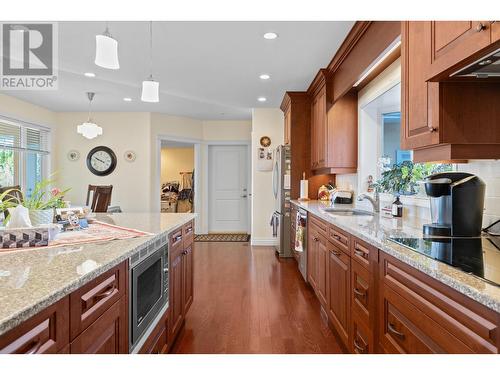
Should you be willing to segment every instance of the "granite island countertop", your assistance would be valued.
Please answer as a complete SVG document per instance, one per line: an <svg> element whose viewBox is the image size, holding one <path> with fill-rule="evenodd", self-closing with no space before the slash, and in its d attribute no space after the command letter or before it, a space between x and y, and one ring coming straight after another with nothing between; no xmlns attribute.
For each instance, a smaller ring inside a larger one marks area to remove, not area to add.
<svg viewBox="0 0 500 375"><path fill-rule="evenodd" d="M324 211L324 207L332 207L329 203L318 201L311 201L301 202L294 200L291 203L306 210L316 216L365 241L370 244L463 294L495 311L500 313L500 287L492 284L458 269L433 259L389 240L389 237L422 237L422 226L424 222L415 217L403 218L386 218L380 215L370 216L345 216L330 214ZM334 205L338 207L354 207L351 205Z"/></svg>
<svg viewBox="0 0 500 375"><path fill-rule="evenodd" d="M119 226L147 232L153 234L134 238L105 241L101 242L54 247L22 250L12 252L0 253L0 335L13 328L113 267L127 259L158 238L158 236L165 235L193 219L197 215L186 213L116 213L112 214L97 214L96 219L100 221Z"/></svg>

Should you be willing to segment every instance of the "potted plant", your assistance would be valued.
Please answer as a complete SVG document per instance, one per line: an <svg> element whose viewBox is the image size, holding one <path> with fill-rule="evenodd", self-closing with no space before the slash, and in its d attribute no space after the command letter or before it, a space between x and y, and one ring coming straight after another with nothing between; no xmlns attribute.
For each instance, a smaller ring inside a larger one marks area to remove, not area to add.
<svg viewBox="0 0 500 375"><path fill-rule="evenodd" d="M65 193L71 189L62 190L55 188L48 190L53 181L46 179L36 183L33 191L30 197L28 199L25 195L21 203L21 204L29 210L30 221L33 226L38 226L44 224L51 224L53 221L55 208L62 208L66 205L63 200ZM12 189L6 191L0 195L0 210L5 211L6 209L16 207L19 203L8 194L14 190ZM9 218L7 217L3 222L7 222Z"/></svg>
<svg viewBox="0 0 500 375"><path fill-rule="evenodd" d="M418 193L419 187L419 182L429 175L440 172L451 170L451 165L447 164L419 163L414 163L411 161L404 161L398 164L395 164L391 167L383 169L382 176L373 186L381 192L390 193L394 195L414 195Z"/></svg>

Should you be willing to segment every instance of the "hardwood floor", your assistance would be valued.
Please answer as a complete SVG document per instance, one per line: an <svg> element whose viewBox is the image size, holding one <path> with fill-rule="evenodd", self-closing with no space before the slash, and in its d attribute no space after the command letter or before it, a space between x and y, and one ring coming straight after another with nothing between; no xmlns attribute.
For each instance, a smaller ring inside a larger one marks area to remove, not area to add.
<svg viewBox="0 0 500 375"><path fill-rule="evenodd" d="M293 259L279 261L271 247L252 247L246 243L206 243L196 242L194 250L194 301L187 315L185 327L174 345L172 353L343 353L335 337L320 316L320 305L313 292L305 283L300 274Z"/></svg>

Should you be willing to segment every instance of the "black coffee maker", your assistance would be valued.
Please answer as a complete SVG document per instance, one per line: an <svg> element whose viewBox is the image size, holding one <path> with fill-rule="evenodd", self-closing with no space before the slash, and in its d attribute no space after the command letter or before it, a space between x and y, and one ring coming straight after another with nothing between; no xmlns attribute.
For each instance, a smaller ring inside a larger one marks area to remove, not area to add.
<svg viewBox="0 0 500 375"><path fill-rule="evenodd" d="M445 172L435 174L426 178L424 182L427 195L430 197L430 204L432 223L423 225L423 232L425 236L433 236L476 237L481 235L483 211L484 207L485 185L483 181L473 174L461 172Z"/></svg>

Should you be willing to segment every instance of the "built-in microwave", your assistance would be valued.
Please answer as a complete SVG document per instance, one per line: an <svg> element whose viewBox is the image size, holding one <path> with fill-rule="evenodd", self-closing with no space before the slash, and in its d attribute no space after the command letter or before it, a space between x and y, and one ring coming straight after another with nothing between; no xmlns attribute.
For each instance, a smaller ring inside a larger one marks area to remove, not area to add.
<svg viewBox="0 0 500 375"><path fill-rule="evenodd" d="M141 250L130 258L129 263L130 293L129 297L130 317L130 351L132 352L146 332L156 322L158 317L165 309L168 303L168 244L166 236L162 236Z"/></svg>

